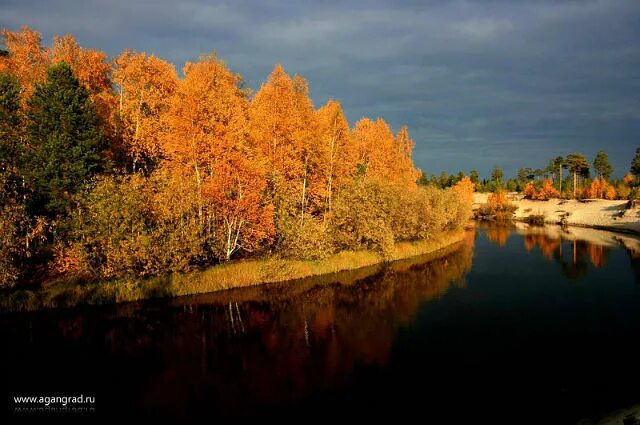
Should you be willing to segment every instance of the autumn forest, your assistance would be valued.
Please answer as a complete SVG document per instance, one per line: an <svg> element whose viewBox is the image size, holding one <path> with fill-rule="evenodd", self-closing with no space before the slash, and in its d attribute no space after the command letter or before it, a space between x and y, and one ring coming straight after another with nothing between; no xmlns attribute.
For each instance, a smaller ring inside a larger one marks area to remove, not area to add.
<svg viewBox="0 0 640 425"><path fill-rule="evenodd" d="M128 276L137 278L200 268L237 259L272 257L319 260L342 250L372 250L386 255L398 241L433 240L443 233L460 228L469 218L473 185L467 177L449 189L417 185L420 173L411 160L414 143L406 126L395 131L381 118L363 118L350 126L338 101L331 100L316 109L310 98L308 81L276 65L262 86L253 91L213 53L187 63L179 74L172 64L150 54L126 50L114 59L94 49L80 47L71 35L55 37L51 46L43 46L40 34L26 27L18 32L2 31L4 47L0 57L0 280L5 287L68 276L104 280Z"/></svg>

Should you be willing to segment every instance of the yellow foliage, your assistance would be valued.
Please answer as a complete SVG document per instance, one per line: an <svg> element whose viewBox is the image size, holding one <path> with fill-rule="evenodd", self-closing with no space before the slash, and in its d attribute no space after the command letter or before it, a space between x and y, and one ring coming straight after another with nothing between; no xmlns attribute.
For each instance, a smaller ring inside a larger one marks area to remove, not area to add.
<svg viewBox="0 0 640 425"><path fill-rule="evenodd" d="M163 156L162 143L166 130L165 116L169 108L169 100L176 90L178 83L177 73L172 65L154 56L144 53L132 52L127 49L114 60L113 79L119 88L118 109L120 133L132 163L133 171L147 164L154 164ZM173 140L178 135L172 135Z"/></svg>
<svg viewBox="0 0 640 425"><path fill-rule="evenodd" d="M588 196L594 199L607 199L611 200L616 199L617 194L615 188L604 179L600 179L596 177L592 182L591 187L590 185Z"/></svg>
<svg viewBox="0 0 640 425"><path fill-rule="evenodd" d="M537 192L532 182L528 182L525 187L524 192L524 194L525 198L532 199L537 199Z"/></svg>
<svg viewBox="0 0 640 425"><path fill-rule="evenodd" d="M26 104L27 99L31 96L36 84L45 80L46 68L50 63L47 49L41 48L41 33L32 30L27 26L23 26L21 32L13 32L3 29L1 33L3 43L9 54L6 56L0 56L0 72L9 72L17 77L22 89L22 101Z"/></svg>
<svg viewBox="0 0 640 425"><path fill-rule="evenodd" d="M543 183L542 187L538 193L538 199L543 200L547 200L551 198L556 198L560 197L560 193L555 188L551 179L546 179Z"/></svg>
<svg viewBox="0 0 640 425"><path fill-rule="evenodd" d="M469 177L466 176L461 180L454 186L453 185L453 190L457 193L464 202L471 204L473 200L474 186Z"/></svg>
<svg viewBox="0 0 640 425"><path fill-rule="evenodd" d="M308 83L302 76L289 76L279 64L251 99L240 74L235 74L213 53L185 65L181 79L171 64L153 55L126 50L109 64L104 52L80 47L72 35L56 36L51 49L41 47L41 35L25 26L21 32L2 31L2 41L9 54L0 56L0 69L16 76L22 87L23 102L44 79L47 65L64 61L87 91L100 119L99 129L110 143L110 152L99 152L112 158L116 172L83 183L86 192L74 195L74 210L60 217L64 228L52 238L45 222L30 216L28 230L21 228L22 205L0 211L0 226L3 230L0 245L0 277L15 279L19 272L13 257L26 258L30 249L17 249L18 241L53 246L54 259L49 268L52 273L85 274L102 278L143 277L185 270L231 259L241 253L247 256L277 251L287 257L323 258L341 249L373 248L391 259L396 242L432 238L463 226L469 220L474 184L466 177L451 189L417 188L418 171L411 160L414 143L405 125L396 134L382 118L361 120L351 129L340 104L332 99L316 111L310 97Z"/></svg>
<svg viewBox="0 0 640 425"><path fill-rule="evenodd" d="M396 139L387 123L381 117L374 121L368 118L363 118L355 124L353 131L354 142L357 149L357 160L364 176L375 178L381 178L408 188L415 187L419 172L413 165L410 157L413 144L404 126Z"/></svg>
<svg viewBox="0 0 640 425"><path fill-rule="evenodd" d="M608 185L607 189L605 193L605 198L609 200L615 200L617 196L615 188L611 185Z"/></svg>
<svg viewBox="0 0 640 425"><path fill-rule="evenodd" d="M535 185L529 181L525 187L524 192L525 198L537 200L547 200L551 198L556 198L560 197L560 192L553 186L553 182L549 177L541 185L540 189L536 189Z"/></svg>

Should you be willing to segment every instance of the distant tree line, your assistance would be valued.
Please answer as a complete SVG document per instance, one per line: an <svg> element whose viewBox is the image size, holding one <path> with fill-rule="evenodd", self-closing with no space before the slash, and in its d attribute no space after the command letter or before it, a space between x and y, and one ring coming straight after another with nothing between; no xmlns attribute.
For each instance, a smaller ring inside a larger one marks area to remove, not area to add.
<svg viewBox="0 0 640 425"><path fill-rule="evenodd" d="M477 171L473 170L469 173L469 177L474 184L477 192L494 192L502 190L513 192L522 192L528 197L536 199L547 199L553 197L578 198L634 199L638 198L638 185L640 181L640 148L637 148L628 173L622 179L611 179L614 170L605 151L598 151L591 164L582 153L570 153L566 157L560 156L552 158L544 168L523 167L519 169L516 175L505 180L505 176L502 168L498 166L494 167L489 178L480 179ZM466 176L463 171L450 175L446 171L442 171L439 176L422 173L418 184L445 188L450 187Z"/></svg>

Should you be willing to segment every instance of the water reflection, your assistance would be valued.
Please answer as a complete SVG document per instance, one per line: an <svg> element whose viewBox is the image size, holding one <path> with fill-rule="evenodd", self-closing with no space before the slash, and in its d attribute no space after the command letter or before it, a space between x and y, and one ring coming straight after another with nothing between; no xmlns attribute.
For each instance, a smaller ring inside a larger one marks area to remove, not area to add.
<svg viewBox="0 0 640 425"><path fill-rule="evenodd" d="M486 228L486 234L488 239L493 242L498 246L501 247L505 245L512 230L511 226L503 225L488 225Z"/></svg>
<svg viewBox="0 0 640 425"><path fill-rule="evenodd" d="M343 419L345 409L361 420L380 419L380 411L417 413L428 423L502 423L575 423L580 417L592 418L640 400L637 337L640 332L640 289L632 283L638 275L638 240L586 229L501 227L471 230L464 242L436 255L311 279L177 299L118 305L0 315L0 364L5 365L0 386L7 393L96 392L100 417L111 412L120 419L127 412L160 411L164 420L205 415L215 420L239 420L273 415L316 419L320 416ZM582 277L580 286L569 280ZM633 268L628 268L627 251Z"/></svg>
<svg viewBox="0 0 640 425"><path fill-rule="evenodd" d="M563 228L559 226L549 226L539 227L518 223L511 226L481 225L486 231L487 238L499 247L505 246L510 235L517 234L522 236L525 250L530 253L540 252L544 258L559 264L564 275L571 279L579 279L587 273L590 265L595 268L601 268L606 265L612 250L621 246L621 242L632 242L637 240L632 237L623 237L626 241L621 241L619 236L611 233L583 228ZM637 268L638 251L624 243L631 259L632 267Z"/></svg>
<svg viewBox="0 0 640 425"><path fill-rule="evenodd" d="M68 311L53 320L29 320L27 315L14 315L10 326L2 326L2 339L16 346L29 346L29 353L42 352L47 344L68 347L78 343L88 348L90 358L107 354L110 362L100 379L107 380L100 385L119 388L120 396L138 408L167 410L179 415L204 407L228 414L244 414L265 406L273 407L339 388L349 383L358 367L384 367L388 362L397 328L412 324L421 305L444 294L453 286L465 286L464 276L471 269L475 232L471 230L462 243L449 249L449 253L437 259L423 257L317 279L182 298L159 304L159 309L150 308L148 303L132 303L105 310L97 317L85 311ZM135 383L128 382L122 371L135 370ZM57 380L54 371L45 371L31 370Z"/></svg>

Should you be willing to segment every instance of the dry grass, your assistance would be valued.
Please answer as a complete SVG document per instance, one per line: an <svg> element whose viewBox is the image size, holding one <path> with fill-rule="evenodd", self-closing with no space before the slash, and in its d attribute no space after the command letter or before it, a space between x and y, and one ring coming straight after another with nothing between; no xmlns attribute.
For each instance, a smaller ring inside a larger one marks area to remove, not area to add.
<svg viewBox="0 0 640 425"><path fill-rule="evenodd" d="M200 271L185 273L178 273L141 280L123 280L95 283L83 283L76 280L61 281L39 291L21 290L0 297L0 305L3 311L28 311L43 308L69 307L81 304L104 304L124 302L152 298L171 297L205 293L223 290L332 274L341 271L359 269L389 261L404 259L431 253L461 241L465 235L464 229L440 235L437 240L396 243L389 259L385 260L380 253L369 251L344 251L321 260L293 260L273 259L240 261L216 266Z"/></svg>

